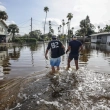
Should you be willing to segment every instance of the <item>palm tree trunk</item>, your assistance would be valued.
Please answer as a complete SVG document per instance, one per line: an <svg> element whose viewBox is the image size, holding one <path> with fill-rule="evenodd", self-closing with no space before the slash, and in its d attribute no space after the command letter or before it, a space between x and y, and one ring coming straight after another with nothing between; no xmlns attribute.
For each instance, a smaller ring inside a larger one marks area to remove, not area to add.
<svg viewBox="0 0 110 110"><path fill-rule="evenodd" d="M84 32L83 39L83 44L85 41L85 34Z"/></svg>
<svg viewBox="0 0 110 110"><path fill-rule="evenodd" d="M64 25L63 27L63 36L64 34Z"/></svg>
<svg viewBox="0 0 110 110"><path fill-rule="evenodd" d="M71 19L69 22L69 38L70 36L70 25Z"/></svg>
<svg viewBox="0 0 110 110"><path fill-rule="evenodd" d="M45 24L46 24L47 12L46 13L46 14L44 26L44 35L45 33Z"/></svg>
<svg viewBox="0 0 110 110"><path fill-rule="evenodd" d="M12 41L16 40L15 39L14 36L15 38L15 33L13 33Z"/></svg>

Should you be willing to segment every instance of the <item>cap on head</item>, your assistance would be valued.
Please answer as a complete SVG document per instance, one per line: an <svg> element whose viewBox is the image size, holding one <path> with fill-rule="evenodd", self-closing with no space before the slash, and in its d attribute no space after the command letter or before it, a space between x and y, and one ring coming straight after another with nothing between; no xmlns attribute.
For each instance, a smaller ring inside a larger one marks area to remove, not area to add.
<svg viewBox="0 0 110 110"><path fill-rule="evenodd" d="M52 37L52 39L56 39L57 38L54 34Z"/></svg>
<svg viewBox="0 0 110 110"><path fill-rule="evenodd" d="M72 37L73 39L77 39L77 38L74 34Z"/></svg>
<svg viewBox="0 0 110 110"><path fill-rule="evenodd" d="M72 38L76 38L75 34L74 36L73 34Z"/></svg>

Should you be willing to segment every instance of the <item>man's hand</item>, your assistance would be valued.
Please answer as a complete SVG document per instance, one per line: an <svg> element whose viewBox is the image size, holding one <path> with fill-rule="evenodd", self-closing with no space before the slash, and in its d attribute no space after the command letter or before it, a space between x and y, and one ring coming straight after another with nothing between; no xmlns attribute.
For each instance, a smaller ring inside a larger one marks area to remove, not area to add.
<svg viewBox="0 0 110 110"><path fill-rule="evenodd" d="M69 50L70 52L71 47L69 45L67 50L66 51L66 55Z"/></svg>
<svg viewBox="0 0 110 110"><path fill-rule="evenodd" d="M47 57L48 50L46 50L45 57L48 61L48 55Z"/></svg>
<svg viewBox="0 0 110 110"><path fill-rule="evenodd" d="M45 56L45 57L48 61L48 56L46 55Z"/></svg>
<svg viewBox="0 0 110 110"><path fill-rule="evenodd" d="M69 50L66 50L66 55L68 51Z"/></svg>

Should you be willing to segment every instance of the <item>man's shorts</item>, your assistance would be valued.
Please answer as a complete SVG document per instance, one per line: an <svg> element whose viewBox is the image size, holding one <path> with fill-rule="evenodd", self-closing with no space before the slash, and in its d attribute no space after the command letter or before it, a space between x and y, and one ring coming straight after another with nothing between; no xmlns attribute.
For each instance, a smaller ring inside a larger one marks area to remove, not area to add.
<svg viewBox="0 0 110 110"><path fill-rule="evenodd" d="M74 57L74 60L78 60L78 56L80 55L77 55L69 54L69 58L71 61Z"/></svg>
<svg viewBox="0 0 110 110"><path fill-rule="evenodd" d="M59 58L51 58L50 61L50 65L53 66L59 66L61 61L61 57L57 57Z"/></svg>

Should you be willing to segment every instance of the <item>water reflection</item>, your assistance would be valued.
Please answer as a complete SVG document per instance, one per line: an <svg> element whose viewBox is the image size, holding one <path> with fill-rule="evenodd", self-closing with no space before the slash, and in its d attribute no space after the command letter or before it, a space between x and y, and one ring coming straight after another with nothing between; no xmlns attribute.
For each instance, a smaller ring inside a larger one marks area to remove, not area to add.
<svg viewBox="0 0 110 110"><path fill-rule="evenodd" d="M90 68L101 72L103 71L106 72L104 71L109 72L110 71L109 67L109 63L110 59L109 61L110 53L110 45L106 44L98 44L92 43L88 45L85 45L85 48L83 52L83 57L88 60L88 62L87 60L88 65L85 65ZM90 48L88 48L89 45Z"/></svg>
<svg viewBox="0 0 110 110"><path fill-rule="evenodd" d="M42 67L42 68L45 69L44 65L41 65L41 62L40 63L38 63L41 59L44 60L44 58L41 57L39 58L40 54L41 54L41 56L44 56L41 53L42 53L42 47L44 46L42 44L39 44L39 46L35 44L29 44L29 45L21 46L21 45L12 45L11 43L10 45L4 47L4 46L3 46L0 48L1 50L0 50L0 64L3 67L3 72L5 76L4 76L4 78L9 78L9 77L11 78L11 77L21 76L21 75L24 76L24 75L27 75L35 71L40 71ZM7 75L5 75L5 74L10 74L7 76ZM39 59L39 61L35 59ZM36 61L38 61L38 62L36 63ZM39 67L37 68L37 67ZM37 49L38 49L38 50ZM40 64L40 65L39 64Z"/></svg>
<svg viewBox="0 0 110 110"><path fill-rule="evenodd" d="M40 43L38 44L23 45L25 46L13 45L5 46L0 48L0 66L3 66L3 73L9 75L5 75L5 78L15 77L18 76L22 76L27 75L36 71L42 71L40 70L45 69L49 67L50 67L50 63L48 59L47 61L44 56L44 53L47 46L47 43ZM92 44L86 44L83 46L84 48L82 52L80 53L79 60L79 67L85 67L85 66L89 68L100 72L104 71L105 72L109 72L110 70L109 68L110 64L110 45L102 44L98 45L100 44L90 43ZM64 54L66 55L62 56L62 61L61 66L66 66L67 64L67 62L68 54ZM71 66L74 66L74 59L71 63ZM67 44L65 43L63 43L65 46L67 49Z"/></svg>
<svg viewBox="0 0 110 110"><path fill-rule="evenodd" d="M13 46L12 49L13 50L8 53L9 54L9 58L14 59L12 60L17 60L20 56L20 48L15 46Z"/></svg>
<svg viewBox="0 0 110 110"><path fill-rule="evenodd" d="M60 83L62 88L62 84L63 84L64 88L65 88L65 84L68 84L68 89L63 90L67 91L67 95L64 94L64 98L60 98L59 102L59 106L63 109L66 105L69 109L66 108L65 110L73 110L70 108L81 110L91 109L98 110L109 110L110 101L110 91L109 87L110 83L110 74L106 73L110 71L109 65L110 57L109 51L110 53L110 46L105 44L101 45L93 44L86 44L84 45L84 49L80 54L79 63L80 69L75 73L74 66L71 70L73 69L73 71L68 71L64 72L64 68L62 68L63 70L60 75L64 75L64 77L59 77L60 79L62 78L62 80L58 80L58 81L62 81L63 83ZM6 51L0 51L0 55L2 56L2 60L0 60L0 65L4 67L3 70L5 77L6 78L28 75L31 73L45 69L46 64L49 64L49 60L45 62L44 51L44 43L43 45L42 43L37 45L13 46L8 47ZM29 84L28 82L32 80L33 81L33 78L37 78L42 74L46 74L47 72L48 71L44 71L39 73L40 75L37 73L24 78L14 78L6 83L0 87L1 93L0 98L5 102L4 105L11 104L12 104L13 100L15 101L18 95L19 90L20 86L24 84L24 85ZM35 102L35 104L42 99L40 98L36 98L30 97L30 93L33 96L37 96L38 92L38 88L41 90L39 91L43 91L42 97L44 95L46 95L44 98L51 95L47 95L45 93L49 91L50 93L50 89L46 88L45 88L44 84L36 82L36 81L40 81L35 79L35 82L33 82L27 87L26 92L28 97L26 101L22 102L23 103L27 105L27 101L31 102ZM61 66L65 66L67 62L67 58L68 56L66 53L62 58L62 62ZM76 88L72 85L76 79L74 79L75 75L77 79L77 83ZM43 82L43 83L47 84L47 78L46 76L46 80L41 81ZM87 68L83 68L80 66L86 66ZM73 79L70 79L73 77L70 75L74 75ZM44 88L42 89L39 88L40 86ZM7 71L8 75L4 73ZM100 72L93 71L91 71L96 70ZM24 94L23 94L25 98L26 95ZM93 69L91 70L90 70L88 68ZM3 103L0 102L0 104L3 104ZM46 48L47 44L45 44ZM2 108L3 106L1 105L0 105ZM7 107L5 106L3 107L5 108ZM64 104L63 106L61 105Z"/></svg>

